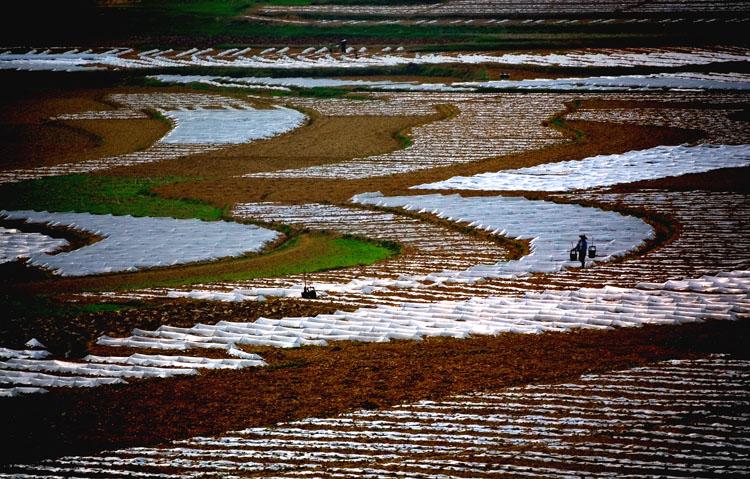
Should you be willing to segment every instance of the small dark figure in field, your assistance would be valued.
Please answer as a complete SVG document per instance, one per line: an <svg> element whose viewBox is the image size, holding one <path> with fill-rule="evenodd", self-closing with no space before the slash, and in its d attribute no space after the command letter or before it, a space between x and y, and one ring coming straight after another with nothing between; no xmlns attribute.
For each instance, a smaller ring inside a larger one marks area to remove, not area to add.
<svg viewBox="0 0 750 479"><path fill-rule="evenodd" d="M342 39L340 43L341 52L342 54L346 53L347 47L347 41L346 39Z"/></svg>
<svg viewBox="0 0 750 479"><path fill-rule="evenodd" d="M581 267L584 268L585 264L585 259L587 254L588 248L587 238L586 235L582 234L575 248L578 254L578 259L581 263Z"/></svg>

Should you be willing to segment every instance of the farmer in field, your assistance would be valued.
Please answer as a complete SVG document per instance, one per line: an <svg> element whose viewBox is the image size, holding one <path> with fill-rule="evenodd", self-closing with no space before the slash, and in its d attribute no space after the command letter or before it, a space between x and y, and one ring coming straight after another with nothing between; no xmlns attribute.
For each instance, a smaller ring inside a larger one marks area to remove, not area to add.
<svg viewBox="0 0 750 479"><path fill-rule="evenodd" d="M585 264L585 260L588 248L587 239L586 234L581 234L578 242L575 249L578 254L578 258L581 263L581 267L584 268Z"/></svg>

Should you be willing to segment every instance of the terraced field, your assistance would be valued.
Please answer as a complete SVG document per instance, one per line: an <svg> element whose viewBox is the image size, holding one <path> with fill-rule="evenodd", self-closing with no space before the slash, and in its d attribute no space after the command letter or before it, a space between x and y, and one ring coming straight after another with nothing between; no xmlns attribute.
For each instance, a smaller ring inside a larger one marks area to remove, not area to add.
<svg viewBox="0 0 750 479"><path fill-rule="evenodd" d="M748 45L730 36L749 18L746 2L517 2L501 0L450 0L434 4L340 5L185 3L100 4L94 9L105 26L113 14L151 14L125 42L116 30L73 46L2 46L0 75L14 85L0 96L0 129L9 158L0 163L0 306L8 316L0 322L0 425L10 445L0 451L0 477L320 477L479 478L492 477L743 477L749 474L747 337L750 312L750 205L748 198ZM592 247L582 266L571 247L583 233ZM174 36L155 35L152 24L173 17ZM727 30L714 41L686 35Z"/></svg>

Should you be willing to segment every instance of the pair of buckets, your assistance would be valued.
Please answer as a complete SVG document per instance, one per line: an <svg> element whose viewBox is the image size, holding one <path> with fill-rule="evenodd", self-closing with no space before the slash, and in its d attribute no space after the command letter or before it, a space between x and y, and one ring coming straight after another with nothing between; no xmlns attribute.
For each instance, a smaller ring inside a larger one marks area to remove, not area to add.
<svg viewBox="0 0 750 479"><path fill-rule="evenodd" d="M588 248L588 257L591 258L595 258L596 256L596 247L597 246L593 245ZM570 250L570 261L576 261L578 257L578 253L576 248L574 248Z"/></svg>

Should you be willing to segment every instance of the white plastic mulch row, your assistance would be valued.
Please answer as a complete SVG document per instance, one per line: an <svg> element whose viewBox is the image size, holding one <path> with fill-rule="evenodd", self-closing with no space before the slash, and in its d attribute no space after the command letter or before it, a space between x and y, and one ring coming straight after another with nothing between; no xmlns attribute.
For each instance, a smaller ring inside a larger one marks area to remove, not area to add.
<svg viewBox="0 0 750 479"><path fill-rule="evenodd" d="M583 14L660 12L671 13L742 12L746 10L744 2L734 0L694 1L635 0L582 2L575 0L542 0L531 3L523 0L449 0L438 3L426 1L409 5L338 5L334 4L312 5L264 5L256 11L263 15L310 14L344 16L383 16L387 17L436 16L457 15L462 19L467 15L491 15L495 16L538 15L543 14L555 17L564 14L578 16Z"/></svg>
<svg viewBox="0 0 750 479"><path fill-rule="evenodd" d="M52 176L87 173L95 171L172 159L209 152L233 144L247 142L280 134L300 126L306 119L305 115L293 109L278 107L266 110L256 110L251 103L237 98L206 94L178 94L161 93L157 94L111 94L108 99L125 106L124 110L85 112L56 118L68 120L97 119L127 119L135 112L150 109L160 112L174 121L175 127L162 139L145 150L99 159L28 169L7 170L0 173L0 183L15 182ZM120 117L117 112L123 112Z"/></svg>
<svg viewBox="0 0 750 479"><path fill-rule="evenodd" d="M115 110L104 110L83 112L66 114L62 114L50 119L52 120L119 120L142 119L148 119L149 117L145 112L136 110L124 109L119 109Z"/></svg>
<svg viewBox="0 0 750 479"><path fill-rule="evenodd" d="M520 197L462 197L458 195L427 195L384 197L378 192L356 195L351 199L355 203L429 213L456 223L464 223L477 229L512 238L530 240L530 252L519 260L493 265L479 265L457 276L465 278L487 278L520 275L535 272L555 272L575 263L566 258L572 240L577 240L579 234L587 234L590 243L597 246L597 261L605 262L635 250L654 234L651 226L639 219L614 212L568 204L557 204L553 202L530 200Z"/></svg>
<svg viewBox="0 0 750 479"><path fill-rule="evenodd" d="M543 122L564 109L563 103L574 98L555 94L521 94L485 95L466 93L403 93L399 94L388 94L389 100L385 102L371 102L348 100L349 108L357 109L365 116L378 115L378 107L383 106L390 110L402 103L409 113L414 109L414 102L422 102L429 108L439 104L448 104L458 110L457 114L447 119L412 128L410 132L412 143L409 147L388 153L327 165L249 174L248 177L340 178L351 179L398 174L465 163L555 145L566 141L566 137L555 129L544 126ZM306 103L310 108L326 111L342 105L346 101L320 100ZM373 98L384 98L387 94L378 94Z"/></svg>
<svg viewBox="0 0 750 479"><path fill-rule="evenodd" d="M30 264L53 271L63 276L71 276L134 270L141 268L171 265L240 255L250 252L256 252L279 236L278 232L254 226L222 221L206 222L195 219L181 220L164 217L160 218L102 215L93 215L86 213L55 213L28 211L4 211L0 212L0 218L63 226L88 232L103 237L101 241L73 251L52 255L37 251L28 255Z"/></svg>
<svg viewBox="0 0 750 479"><path fill-rule="evenodd" d="M11 229L0 227L0 264L37 254L52 252L61 248L69 244L67 240L57 238L53 238L39 233L25 233L15 229Z"/></svg>
<svg viewBox="0 0 750 479"><path fill-rule="evenodd" d="M750 90L750 76L744 74L694 73L671 73L669 74L633 75L598 77L584 77L549 79L527 79L518 81L506 80L474 82L457 82L449 84L434 83L348 80L307 78L277 78L259 77L237 78L217 76L179 75L159 75L151 77L164 82L175 83L202 83L224 87L255 88L259 86L273 88L286 88L290 86L307 88L322 87L354 87L384 90L439 91L471 91L481 88L548 90L570 91L611 90L639 90L690 89L713 90Z"/></svg>
<svg viewBox="0 0 750 479"><path fill-rule="evenodd" d="M332 18L305 18L293 20L283 17L287 14L277 10L259 10L266 15L242 15L242 19L259 21L265 23L327 26L325 27L389 25L437 27L458 25L489 26L548 25L579 25L583 27L594 25L661 24L700 25L719 24L724 25L750 22L750 18L744 16L695 17L686 16L682 17L628 17L620 15L609 18L559 18L559 14L567 12L555 11L556 17L534 17L541 12L529 9L526 13L532 17L480 18L475 17L480 12L474 8L481 2L473 2L466 5L466 10L457 18L453 17L423 18L403 15L414 10L408 9L402 12L393 7L374 7L385 9L378 13L373 10L366 14L368 7L357 7L365 10L349 13L359 15L372 15L374 18L349 19L338 13ZM584 7L580 12L601 12L594 9L602 3L579 3ZM722 3L735 3L735 10L746 13L744 8L739 6L739 1ZM388 14L392 18L380 20L375 17ZM425 11L418 16L427 16L433 12ZM355 51L355 47L347 47L347 53ZM357 52L367 52L367 47L361 47ZM393 47L384 47L380 51L391 51ZM493 16L504 12L492 11ZM524 7L529 8L528 2L523 2ZM701 6L707 5L701 1ZM310 47L313 52L316 48ZM323 46L323 51L328 50Z"/></svg>
<svg viewBox="0 0 750 479"><path fill-rule="evenodd" d="M711 277L669 282L660 285L648 283L636 288L607 287L598 289L587 288L571 291L528 292L524 297L476 297L466 301L443 301L435 303L405 303L394 306L382 306L308 317L273 319L262 318L250 323L222 321L214 325L198 324L190 328L163 326L153 331L136 330L127 338L100 337L98 344L106 346L183 350L195 347L224 347L231 345L294 347L305 345L325 345L329 341L362 341L381 342L397 339L417 340L431 336L468 337L472 335L496 335L500 333L539 333L547 331L565 331L578 328L610 329L616 327L636 327L648 324L680 324L712 319L735 320L750 315L750 271L736 271Z"/></svg>
<svg viewBox="0 0 750 479"><path fill-rule="evenodd" d="M259 356L236 350L244 357L240 359L216 359L201 357L134 354L130 356L87 356L80 362L46 359L49 355L46 351L32 350L5 350L0 352L0 357L5 357L0 363L0 397L47 392L47 387L93 387L111 384L127 384L126 378L138 378L171 377L179 375L197 375L201 369L237 369L267 365Z"/></svg>
<svg viewBox="0 0 750 479"><path fill-rule="evenodd" d="M176 144L156 143L145 150L99 159L26 169L19 169L0 171L0 184L4 183L17 182L54 176L59 176L77 174L82 174L114 168L132 166L159 161L179 158L192 155L206 153L218 149L219 145L191 144Z"/></svg>
<svg viewBox="0 0 750 479"><path fill-rule="evenodd" d="M181 111L169 111L164 114L175 121L175 128L159 141L170 144L232 144L249 142L254 140L266 138L289 131L302 125L307 117L296 110L276 107L278 108L269 110L213 110Z"/></svg>
<svg viewBox="0 0 750 479"><path fill-rule="evenodd" d="M193 93L121 93L108 95L107 99L131 110L138 110L151 109L163 112L177 110L204 110L208 109L219 110L254 110L253 104L240 98L220 95L221 94Z"/></svg>
<svg viewBox="0 0 750 479"><path fill-rule="evenodd" d="M604 122L618 124L654 125L699 130L705 133L706 137L700 140L707 143L733 145L750 144L750 131L747 127L747 123L739 119L734 118L743 111L739 108L671 108L626 108L604 109L579 109L565 116L567 120L574 120Z"/></svg>
<svg viewBox="0 0 750 479"><path fill-rule="evenodd" d="M378 193L355 195L352 201L365 205L396 207L430 213L457 223L461 223L502 236L530 240L530 252L519 260L508 261L498 253L498 260L479 255L475 258L454 263L453 267L462 269L442 269L443 262L421 259L416 272L412 273L397 270L385 275L359 275L345 282L340 281L345 278L334 272L338 280L330 281L317 277L313 282L319 293L333 295L366 294L396 290L419 290L459 284L471 285L485 280L503 278L510 279L541 272L556 272L580 263L570 261L569 252L571 245L583 231L598 247L596 262L605 262L639 248L645 241L653 236L653 230L648 224L637 218L578 205L528 200L524 198L488 197L463 198L457 195L432 195L393 197L384 198ZM260 297L299 295L302 282L298 276L295 286L269 285L266 280L255 281L229 291L215 290L169 290L168 296L227 301L255 300ZM244 205L243 210L251 213L256 206ZM420 245L426 253L430 254L423 240ZM436 256L440 256L440 247L433 250ZM293 207L287 210L292 214L298 210ZM274 219L260 214L259 218ZM428 236L431 241L440 237Z"/></svg>
<svg viewBox="0 0 750 479"><path fill-rule="evenodd" d="M476 82L458 82L450 85L457 88L473 88L526 89L534 89L569 91L582 90L647 90L681 89L722 90L750 90L750 76L738 73L721 74L715 73L660 73L648 75L634 75L545 79L503 80Z"/></svg>
<svg viewBox="0 0 750 479"><path fill-rule="evenodd" d="M713 356L704 359L667 361L643 367L589 376L561 384L541 384L510 388L496 392L454 396L436 401L427 400L375 410L363 410L328 418L311 418L264 428L250 428L214 436L200 436L160 446L126 448L89 456L71 456L30 464L9 465L0 470L0 477L95 477L99 476L180 478L239 474L270 478L371 478L398 477L403 479L517 477L570 479L576 477L612 478L659 477L668 479L742 477L750 467L750 446L748 417L750 362L727 357Z"/></svg>
<svg viewBox="0 0 750 479"><path fill-rule="evenodd" d="M327 67L338 68L373 66L392 66L408 64L481 64L592 67L612 66L621 67L649 66L672 67L729 62L743 62L748 60L748 49L740 47L697 48L594 49L570 50L564 53L539 54L535 53L512 53L497 55L482 53L447 53L425 54L405 52L386 52L366 51L361 53L332 56L325 48L306 53L279 52L274 49L222 56L223 51L209 49L185 55L171 50L162 51L156 50L149 54L117 49L101 52L54 49L16 53L10 51L0 52L0 69L73 71L105 68L124 69L139 69L194 66L211 67L226 66L242 68L280 68L299 69Z"/></svg>
<svg viewBox="0 0 750 479"><path fill-rule="evenodd" d="M333 87L347 87L370 88L385 90L443 91L468 91L467 87L455 87L440 83L421 83L417 81L408 81L396 82L388 80L377 81L371 80L344 80L332 78L299 78L243 77L238 78L234 77L219 76L162 74L149 77L167 83L202 83L217 86L239 88L249 88L268 87L272 89L280 89L287 90L291 87L308 88Z"/></svg>
<svg viewBox="0 0 750 479"><path fill-rule="evenodd" d="M744 167L750 165L750 145L718 145L703 144L693 147L684 145L678 146L661 146L645 150L631 151L622 154L594 156L578 161L550 163L533 167L479 174L469 177L454 177L444 181L419 185L411 188L420 189L499 190L560 191L594 188L624 183L704 172L721 168Z"/></svg>
<svg viewBox="0 0 750 479"><path fill-rule="evenodd" d="M48 351L41 349L36 349L18 350L0 347L0 359L43 359L47 358L51 355ZM32 347L28 342L26 347Z"/></svg>

